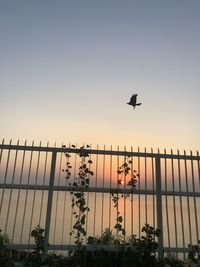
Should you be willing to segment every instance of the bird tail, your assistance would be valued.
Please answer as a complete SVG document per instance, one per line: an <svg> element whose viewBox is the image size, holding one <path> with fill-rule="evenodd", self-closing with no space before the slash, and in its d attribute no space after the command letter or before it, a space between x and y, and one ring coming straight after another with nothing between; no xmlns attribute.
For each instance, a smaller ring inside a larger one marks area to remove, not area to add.
<svg viewBox="0 0 200 267"><path fill-rule="evenodd" d="M142 104L143 103L137 103L136 105L138 106Z"/></svg>

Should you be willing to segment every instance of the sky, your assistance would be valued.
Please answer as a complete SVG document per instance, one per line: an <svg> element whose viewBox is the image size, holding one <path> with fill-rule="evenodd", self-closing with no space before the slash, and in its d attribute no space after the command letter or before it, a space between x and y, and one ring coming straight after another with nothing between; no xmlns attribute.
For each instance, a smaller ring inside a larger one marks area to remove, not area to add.
<svg viewBox="0 0 200 267"><path fill-rule="evenodd" d="M195 153L200 147L200 29L200 0L171 0L165 1L159 0L120 0L84 0L77 0L71 1L65 0L0 0L0 139L4 138L7 144L11 138L15 143L19 138L23 144L24 140L47 143L47 141L58 146L63 142L67 144L71 143L113 146L140 148L169 149L191 150ZM143 104L134 110L127 103L133 93L138 93L138 101Z"/></svg>

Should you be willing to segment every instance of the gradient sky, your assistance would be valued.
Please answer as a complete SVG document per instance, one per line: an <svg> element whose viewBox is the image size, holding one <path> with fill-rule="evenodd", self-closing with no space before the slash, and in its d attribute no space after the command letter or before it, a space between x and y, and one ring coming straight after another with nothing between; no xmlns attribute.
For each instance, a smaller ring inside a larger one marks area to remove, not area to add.
<svg viewBox="0 0 200 267"><path fill-rule="evenodd" d="M81 1L41 0L0 0L0 138L19 140L54 141L58 144L71 142L127 146L154 148L192 149L194 152L200 148L200 11L200 0L182 0L145 0L121 0ZM138 100L142 102L141 106L134 110L126 103L134 92L138 92Z"/></svg>

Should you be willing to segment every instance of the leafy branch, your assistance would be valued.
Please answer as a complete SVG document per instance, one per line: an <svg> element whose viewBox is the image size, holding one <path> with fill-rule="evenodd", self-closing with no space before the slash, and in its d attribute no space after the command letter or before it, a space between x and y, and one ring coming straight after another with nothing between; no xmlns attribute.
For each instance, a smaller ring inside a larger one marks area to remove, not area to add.
<svg viewBox="0 0 200 267"><path fill-rule="evenodd" d="M114 204L114 208L116 208L117 217L116 219L116 223L113 227L124 236L126 235L126 231L123 227L123 217L120 213L119 208L119 199L128 197L135 191L136 187L137 180L140 176L137 172L137 171L133 169L133 162L130 158L130 156L126 156L124 161L123 162L118 168L117 172L118 176L117 182L118 188L120 185L124 185L125 190L126 186L130 187L130 192L131 193L126 193L121 194L119 189L111 190L112 200Z"/></svg>
<svg viewBox="0 0 200 267"><path fill-rule="evenodd" d="M85 148L84 146L80 148L78 154L80 158L80 163L79 167L78 174L72 181L71 175L71 171L72 167L70 162L69 160L71 156L70 154L66 153L64 153L66 158L66 167L67 168L62 171L66 173L65 178L67 182L67 185L71 187L71 189L72 189L70 193L72 197L71 201L72 201L71 205L73 212L73 213L75 220L72 231L71 230L70 235L75 235L75 244L81 245L83 242L83 237L86 236L86 231L85 227L86 221L86 214L89 210L89 207L87 206L85 194L85 190L89 187L90 177L94 175L94 174L90 169L90 165L92 164L92 160L88 159L89 155L87 150L90 146L88 144ZM70 147L75 148L74 144Z"/></svg>

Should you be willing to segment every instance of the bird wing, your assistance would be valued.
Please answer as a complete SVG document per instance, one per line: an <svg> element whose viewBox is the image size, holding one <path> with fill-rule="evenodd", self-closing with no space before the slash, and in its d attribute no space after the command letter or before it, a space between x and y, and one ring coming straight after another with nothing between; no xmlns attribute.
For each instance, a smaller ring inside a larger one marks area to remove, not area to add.
<svg viewBox="0 0 200 267"><path fill-rule="evenodd" d="M133 94L130 100L131 104L135 105L137 101L137 94Z"/></svg>

